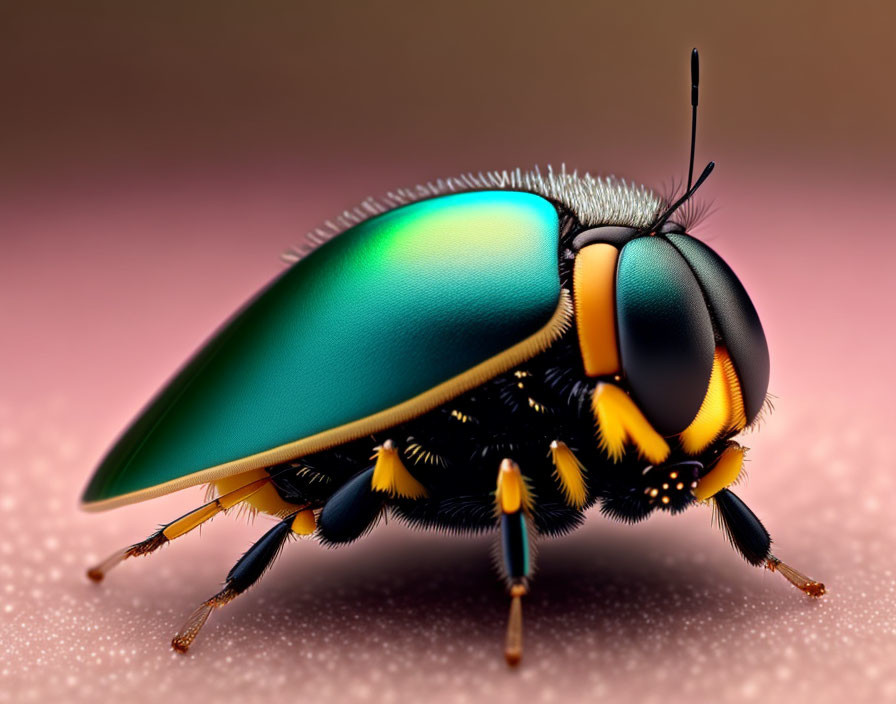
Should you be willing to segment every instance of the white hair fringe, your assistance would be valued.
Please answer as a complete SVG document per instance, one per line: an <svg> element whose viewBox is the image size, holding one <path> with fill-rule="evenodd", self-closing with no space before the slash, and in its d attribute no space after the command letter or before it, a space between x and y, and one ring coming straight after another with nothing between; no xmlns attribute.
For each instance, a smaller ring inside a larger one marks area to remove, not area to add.
<svg viewBox="0 0 896 704"><path fill-rule="evenodd" d="M284 261L292 264L306 256L324 243L352 227L373 217L407 204L447 194L484 190L501 190L529 192L540 195L564 207L576 216L582 225L592 227L606 224L645 227L652 223L665 205L664 199L642 185L636 185L614 177L595 177L588 173L568 172L564 164L558 172L549 166L544 174L537 166L531 170L520 169L471 173L392 191L380 198L369 197L356 207L343 213L306 234L303 240L292 247L281 256Z"/></svg>

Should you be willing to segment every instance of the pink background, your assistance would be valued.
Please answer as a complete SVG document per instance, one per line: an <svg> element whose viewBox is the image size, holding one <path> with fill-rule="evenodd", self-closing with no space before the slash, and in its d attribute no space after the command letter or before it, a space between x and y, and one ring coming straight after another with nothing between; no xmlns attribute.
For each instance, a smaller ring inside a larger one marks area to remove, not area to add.
<svg viewBox="0 0 896 704"><path fill-rule="evenodd" d="M867 701L896 698L896 531L887 505L895 490L891 433L894 266L893 208L896 100L892 87L892 13L873 3L751 3L719 10L713 3L559 3L554 6L402 2L386 7L261 2L239 9L217 2L135 4L27 3L0 9L0 331L0 701L150 701L212 696L218 701L662 701ZM76 499L100 455L144 401L225 316L281 269L277 255L309 229L369 195L464 171L558 163L664 187L685 173L688 129L687 52L697 44L703 59L698 169L711 157L719 166L701 193L716 209L697 231L731 263L753 295L770 341L776 411L748 443L750 480L738 491L768 526L780 557L828 584L830 596L812 603L776 576L749 567L727 546L704 508L630 527L611 524L595 512L576 535L540 544L538 576L526 605L526 656L519 671L507 672L500 654L507 600L489 565L490 538L465 539L410 532L394 522L347 550L327 551L310 542L292 544L261 585L215 616L186 659L168 651L169 637L193 607L215 591L232 563L269 522L223 518L147 560L132 560L98 588L82 577L86 566L201 502L200 488L99 516L79 513Z"/></svg>

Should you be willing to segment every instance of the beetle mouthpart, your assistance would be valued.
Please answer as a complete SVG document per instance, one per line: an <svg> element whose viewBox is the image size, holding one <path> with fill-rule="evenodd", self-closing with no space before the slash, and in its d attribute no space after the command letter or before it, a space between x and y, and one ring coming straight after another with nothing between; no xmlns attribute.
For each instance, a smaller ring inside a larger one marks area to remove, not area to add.
<svg viewBox="0 0 896 704"><path fill-rule="evenodd" d="M811 579L797 570L791 567L774 556L770 556L766 562L766 568L773 572L778 572L783 576L793 585L809 596L815 598L819 598L825 594L827 590L824 584Z"/></svg>

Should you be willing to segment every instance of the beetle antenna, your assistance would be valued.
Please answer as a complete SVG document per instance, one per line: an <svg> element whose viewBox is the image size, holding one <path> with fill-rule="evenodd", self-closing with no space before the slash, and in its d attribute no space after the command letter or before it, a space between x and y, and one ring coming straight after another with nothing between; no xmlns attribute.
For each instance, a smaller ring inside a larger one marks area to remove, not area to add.
<svg viewBox="0 0 896 704"><path fill-rule="evenodd" d="M685 194L676 201L660 216L656 222L650 229L652 231L658 231L670 216L688 200L690 199L712 172L715 166L714 162L710 161L696 181L693 186L689 187Z"/></svg>
<svg viewBox="0 0 896 704"><path fill-rule="evenodd" d="M695 153L695 147L697 120L698 96L699 74L699 57L698 50L694 48L691 55L691 102L692 110L691 133L687 189L690 190L693 178L693 172Z"/></svg>

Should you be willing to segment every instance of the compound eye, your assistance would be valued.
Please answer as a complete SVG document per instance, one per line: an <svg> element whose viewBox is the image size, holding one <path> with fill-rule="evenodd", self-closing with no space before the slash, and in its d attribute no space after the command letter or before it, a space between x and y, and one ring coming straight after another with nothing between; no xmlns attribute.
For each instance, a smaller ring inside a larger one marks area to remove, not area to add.
<svg viewBox="0 0 896 704"><path fill-rule="evenodd" d="M667 221L658 229L658 234L685 234L685 228L680 224L675 222Z"/></svg>
<svg viewBox="0 0 896 704"><path fill-rule="evenodd" d="M625 226L619 226L608 225L592 228L584 231L578 234L573 240L572 247L573 251L578 251L591 244L600 243L609 244L614 246L620 248L628 242L636 237L639 232L637 228Z"/></svg>

